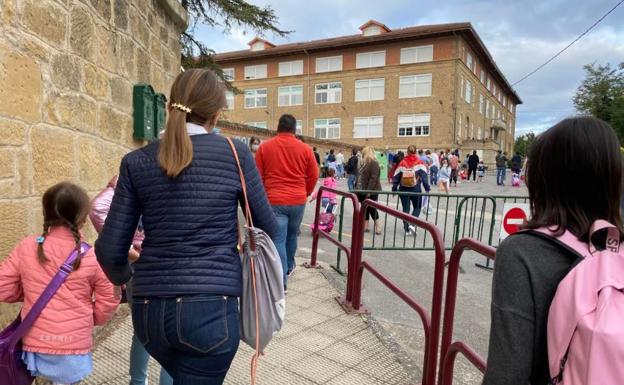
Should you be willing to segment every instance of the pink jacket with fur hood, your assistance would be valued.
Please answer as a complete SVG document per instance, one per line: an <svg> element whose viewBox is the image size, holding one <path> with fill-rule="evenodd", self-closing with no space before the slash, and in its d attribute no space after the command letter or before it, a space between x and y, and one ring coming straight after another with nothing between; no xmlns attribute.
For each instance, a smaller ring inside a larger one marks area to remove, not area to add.
<svg viewBox="0 0 624 385"><path fill-rule="evenodd" d="M42 312L22 341L24 350L38 353L68 355L77 354L85 354L91 351L93 343L92 334L94 325L103 325L112 317L119 303L119 298L115 296L113 287L97 263L93 248L82 257L80 267L72 272ZM21 241L0 266L0 302L24 302L21 314L23 319L50 281L75 247L75 242L70 231L64 227L52 227L44 242L43 249L49 261L43 264L38 261L36 235L28 237Z"/></svg>

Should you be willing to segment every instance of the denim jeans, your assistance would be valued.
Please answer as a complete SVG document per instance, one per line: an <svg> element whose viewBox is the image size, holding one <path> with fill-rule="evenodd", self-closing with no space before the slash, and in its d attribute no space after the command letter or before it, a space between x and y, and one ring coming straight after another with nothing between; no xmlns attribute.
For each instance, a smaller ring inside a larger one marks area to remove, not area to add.
<svg viewBox="0 0 624 385"><path fill-rule="evenodd" d="M135 297L132 307L132 318L136 337L146 349L172 376L176 385L222 385L238 348L240 339L239 329L238 298L218 295L204 294L169 298Z"/></svg>
<svg viewBox="0 0 624 385"><path fill-rule="evenodd" d="M412 195L408 196L404 195L400 195L400 199L402 207L402 212L410 214L410 202L412 207L411 215L415 217L419 217L422 207L423 197L419 195ZM399 188L399 191L418 193L421 191L418 191L414 188ZM404 220L404 230L407 231L409 227L409 223Z"/></svg>
<svg viewBox="0 0 624 385"><path fill-rule="evenodd" d="M343 164L337 164L337 174L336 176L340 178L344 177L343 172L344 174L344 168Z"/></svg>
<svg viewBox="0 0 624 385"><path fill-rule="evenodd" d="M140 342L134 334L133 334L130 352L130 361L129 365L130 385L146 385L148 377L148 365L150 356L144 346ZM161 367L160 374L159 385L173 385L173 380L163 367ZM126 295L130 306L132 306L132 280L126 284Z"/></svg>
<svg viewBox="0 0 624 385"><path fill-rule="evenodd" d="M506 167L497 167L497 185L503 185L505 180L506 172Z"/></svg>
<svg viewBox="0 0 624 385"><path fill-rule="evenodd" d="M281 259L284 277L284 285L287 286L287 274L295 265L295 256L297 249L298 232L302 221L305 209L305 205L276 205L272 207L276 217L277 223L277 232L273 240Z"/></svg>
<svg viewBox="0 0 624 385"><path fill-rule="evenodd" d="M349 191L351 191L355 189L355 185L357 177L355 174L349 174L347 184L348 182L348 187Z"/></svg>
<svg viewBox="0 0 624 385"><path fill-rule="evenodd" d="M438 177L438 167L434 165L430 167L430 184L433 185L437 185Z"/></svg>

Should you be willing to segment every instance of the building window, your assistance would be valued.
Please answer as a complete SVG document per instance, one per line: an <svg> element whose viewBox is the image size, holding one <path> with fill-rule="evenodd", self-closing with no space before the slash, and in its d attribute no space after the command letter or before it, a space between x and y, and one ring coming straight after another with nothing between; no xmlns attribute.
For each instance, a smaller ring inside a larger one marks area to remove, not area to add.
<svg viewBox="0 0 624 385"><path fill-rule="evenodd" d="M245 90L245 108L261 108L267 106L267 88L262 88L260 89L251 89Z"/></svg>
<svg viewBox="0 0 624 385"><path fill-rule="evenodd" d="M227 106L226 107L227 110L232 110L234 109L234 105L235 97L234 92L230 91L226 91L225 93Z"/></svg>
<svg viewBox="0 0 624 385"><path fill-rule="evenodd" d="M366 28L362 31L363 36L368 36L377 35L382 33L382 28L376 25L373 25Z"/></svg>
<svg viewBox="0 0 624 385"><path fill-rule="evenodd" d="M303 135L302 132L303 127L302 122L302 120L296 120L296 134L299 135Z"/></svg>
<svg viewBox="0 0 624 385"><path fill-rule="evenodd" d="M292 61L279 63L279 76L284 76L303 75L303 60L298 60L296 61Z"/></svg>
<svg viewBox="0 0 624 385"><path fill-rule="evenodd" d="M469 69L470 68L474 73L474 61L472 55L469 53L467 53L466 56L466 63Z"/></svg>
<svg viewBox="0 0 624 385"><path fill-rule="evenodd" d="M315 89L315 104L341 103L342 86L342 82L334 82L330 83L324 83L316 84Z"/></svg>
<svg viewBox="0 0 624 385"><path fill-rule="evenodd" d="M485 115L485 98L483 94L480 94L479 97L479 110L482 115Z"/></svg>
<svg viewBox="0 0 624 385"><path fill-rule="evenodd" d="M385 51L380 51L376 52L360 53L356 55L356 69L384 66L385 64Z"/></svg>
<svg viewBox="0 0 624 385"><path fill-rule="evenodd" d="M245 71L245 80L262 79L267 77L267 67L266 63L261 65L245 66L244 73Z"/></svg>
<svg viewBox="0 0 624 385"><path fill-rule="evenodd" d="M402 76L400 77L399 92L399 98L403 98L424 97L431 96L432 92L432 74L425 74L421 75Z"/></svg>
<svg viewBox="0 0 624 385"><path fill-rule="evenodd" d="M483 132L482 127L478 127L477 138L478 139L480 140L483 139Z"/></svg>
<svg viewBox="0 0 624 385"><path fill-rule="evenodd" d="M490 78L487 78L487 89L491 91L492 90L491 87L491 82Z"/></svg>
<svg viewBox="0 0 624 385"><path fill-rule="evenodd" d="M486 74L484 70L481 70L480 75L480 80L482 84L485 84L486 82Z"/></svg>
<svg viewBox="0 0 624 385"><path fill-rule="evenodd" d="M490 102L488 98L486 101L486 118L491 118L490 109Z"/></svg>
<svg viewBox="0 0 624 385"><path fill-rule="evenodd" d="M424 46L405 48L401 48L400 59L400 64L406 64L433 61L433 45L427 45L429 46Z"/></svg>
<svg viewBox="0 0 624 385"><path fill-rule="evenodd" d="M384 100L384 79L383 78L379 79L356 80L355 85L355 101L363 101Z"/></svg>
<svg viewBox="0 0 624 385"><path fill-rule="evenodd" d="M234 68L225 68L224 70L223 68L223 73L224 79L230 81L234 81L235 76L235 72Z"/></svg>
<svg viewBox="0 0 624 385"><path fill-rule="evenodd" d="M398 137L413 136L430 136L430 114L414 114L412 115L398 115Z"/></svg>
<svg viewBox="0 0 624 385"><path fill-rule="evenodd" d="M371 117L358 117L354 118L354 123L353 138L379 138L383 137L383 116L373 116Z"/></svg>
<svg viewBox="0 0 624 385"><path fill-rule="evenodd" d="M342 71L342 62L343 58L341 54L340 56L329 57L317 58L316 61L316 73L328 72L337 71Z"/></svg>
<svg viewBox="0 0 624 385"><path fill-rule="evenodd" d="M282 106L303 105L303 86L299 85L294 86L286 86L278 88L278 106Z"/></svg>
<svg viewBox="0 0 624 385"><path fill-rule="evenodd" d="M470 81L466 81L465 85L466 85L465 89L464 98L466 102L466 103L471 104L472 102L472 84Z"/></svg>
<svg viewBox="0 0 624 385"><path fill-rule="evenodd" d="M334 118L330 119L314 119L314 126L315 130L314 134L316 138L323 139L336 139L340 138L340 134L341 120L338 118Z"/></svg>
<svg viewBox="0 0 624 385"><path fill-rule="evenodd" d="M245 123L246 125L254 127L263 129L267 129L267 122L265 121L261 121L259 122L247 122Z"/></svg>

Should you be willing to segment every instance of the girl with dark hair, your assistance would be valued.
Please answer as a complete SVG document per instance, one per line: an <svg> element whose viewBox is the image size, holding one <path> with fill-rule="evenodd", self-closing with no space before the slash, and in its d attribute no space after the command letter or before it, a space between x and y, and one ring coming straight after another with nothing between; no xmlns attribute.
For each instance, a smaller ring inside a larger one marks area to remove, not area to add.
<svg viewBox="0 0 624 385"><path fill-rule="evenodd" d="M30 236L21 241L0 266L0 302L22 302L21 319L25 318L39 297L63 264L74 250L79 249L79 256L74 265L74 269L40 314L22 340L23 352L22 359L33 376L41 376L55 384L74 384L90 375L93 366L91 352L93 345L92 333L95 325L104 325L114 314L120 299L98 264L93 249L83 253L81 244L83 240L80 231L86 221L90 206L88 194L81 188L66 181L49 188L44 194L42 202L44 222L42 234Z"/></svg>
<svg viewBox="0 0 624 385"><path fill-rule="evenodd" d="M260 145L260 141L259 139L255 137L251 137L249 141L249 147L251 152L255 159L255 156L258 150Z"/></svg>
<svg viewBox="0 0 624 385"><path fill-rule="evenodd" d="M576 117L564 120L538 136L530 151L526 177L530 200L531 218L524 228L531 230L547 227L561 236L566 230L583 242L589 242L590 229L595 220L603 219L616 226L623 233L621 214L619 208L622 189L622 160L616 135L607 123L591 117ZM547 349L547 328L548 312L559 283L580 259L577 254L551 240L529 231L516 234L503 241L497 250L492 292L491 314L492 318L487 369L484 381L484 385L551 384ZM585 188L579 188L578 180L571 175L582 176L584 185L591 189L590 195Z"/></svg>

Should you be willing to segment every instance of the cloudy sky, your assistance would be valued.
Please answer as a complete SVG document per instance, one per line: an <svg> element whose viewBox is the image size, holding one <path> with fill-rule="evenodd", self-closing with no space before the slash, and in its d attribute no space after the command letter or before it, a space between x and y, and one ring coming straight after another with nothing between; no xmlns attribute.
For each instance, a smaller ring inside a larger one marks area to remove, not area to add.
<svg viewBox="0 0 624 385"><path fill-rule="evenodd" d="M544 62L574 39L621 0L483 0L479 1L349 0L318 0L312 1L290 0L251 0L255 5L271 5L279 18L280 28L293 31L288 37L280 38L268 34L266 38L276 44L280 44L353 34L358 32L358 26L370 19L381 21L392 29L417 25L467 21L471 22L508 80L513 83ZM547 66L515 87L524 102L517 110L516 136L532 131L539 132L561 119L575 113L571 98L584 76L582 66L589 63L616 64L624 61L624 4L622 4L593 30ZM220 28L210 29L199 26L198 37L217 52L246 49L248 41L254 36L254 32L235 29L225 34Z"/></svg>

